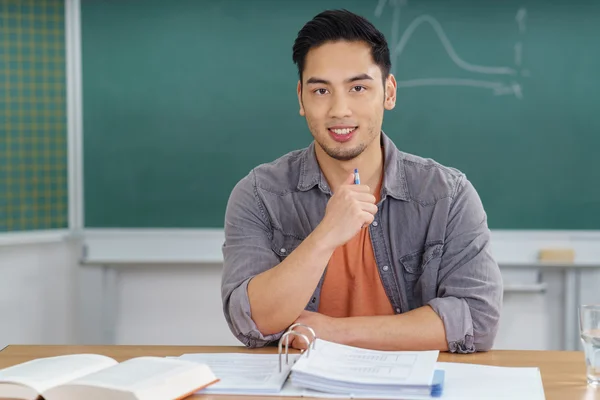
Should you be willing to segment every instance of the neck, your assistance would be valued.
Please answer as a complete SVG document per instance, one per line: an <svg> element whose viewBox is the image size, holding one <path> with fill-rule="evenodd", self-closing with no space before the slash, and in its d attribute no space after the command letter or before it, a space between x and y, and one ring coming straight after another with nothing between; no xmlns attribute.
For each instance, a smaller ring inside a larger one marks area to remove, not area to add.
<svg viewBox="0 0 600 400"><path fill-rule="evenodd" d="M342 161L334 159L325 153L319 146L315 146L317 160L322 171L330 187L334 193L341 183L343 183L350 173L353 173L354 169L358 169L360 177L361 184L369 186L372 195L375 191L380 181L383 171L383 151L380 145L380 140L376 138L360 155L353 159L348 161Z"/></svg>

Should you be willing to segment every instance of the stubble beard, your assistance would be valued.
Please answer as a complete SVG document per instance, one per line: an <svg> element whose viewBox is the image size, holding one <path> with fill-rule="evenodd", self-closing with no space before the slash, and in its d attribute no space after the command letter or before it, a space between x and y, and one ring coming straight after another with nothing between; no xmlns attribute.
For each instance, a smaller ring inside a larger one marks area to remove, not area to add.
<svg viewBox="0 0 600 400"><path fill-rule="evenodd" d="M313 137L317 143L329 157L339 161L349 161L359 156L367 147L375 137L372 126L367 127L367 131L369 140L358 144L355 147L348 149L333 148L326 145L325 141L318 138L323 137L314 133L320 130L315 126L309 123L309 128ZM327 137L329 134L325 128L324 136Z"/></svg>

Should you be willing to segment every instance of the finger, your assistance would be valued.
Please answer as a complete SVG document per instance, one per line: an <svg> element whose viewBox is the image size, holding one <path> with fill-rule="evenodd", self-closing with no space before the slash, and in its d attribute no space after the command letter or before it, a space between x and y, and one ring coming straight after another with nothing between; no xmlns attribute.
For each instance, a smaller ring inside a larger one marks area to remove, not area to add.
<svg viewBox="0 0 600 400"><path fill-rule="evenodd" d="M293 336L290 340L289 347L292 348L296 348L298 340L297 341L297 337Z"/></svg>
<svg viewBox="0 0 600 400"><path fill-rule="evenodd" d="M350 173L344 181L343 184L346 185L350 185L354 184L354 173Z"/></svg>
<svg viewBox="0 0 600 400"><path fill-rule="evenodd" d="M352 184L347 187L350 191L354 192L365 193L370 193L371 190L369 186L367 185L359 184L361 185L356 185Z"/></svg>
<svg viewBox="0 0 600 400"><path fill-rule="evenodd" d="M369 193L352 193L352 198L353 198L359 202L364 202L374 204L376 201L376 197Z"/></svg>
<svg viewBox="0 0 600 400"><path fill-rule="evenodd" d="M369 212L363 212L361 215L362 223L363 221L362 227L364 227L371 224L374 220L374 214L373 214Z"/></svg>
<svg viewBox="0 0 600 400"><path fill-rule="evenodd" d="M363 202L359 203L359 204L362 210L367 212L373 215L377 214L378 210L378 208L375 204Z"/></svg>
<svg viewBox="0 0 600 400"><path fill-rule="evenodd" d="M299 350L304 350L307 348L306 344L303 339L299 338L294 338L294 340L292 344L292 347Z"/></svg>
<svg viewBox="0 0 600 400"><path fill-rule="evenodd" d="M295 339L296 339L295 337L291 337L288 345L291 348L295 348L294 345Z"/></svg>

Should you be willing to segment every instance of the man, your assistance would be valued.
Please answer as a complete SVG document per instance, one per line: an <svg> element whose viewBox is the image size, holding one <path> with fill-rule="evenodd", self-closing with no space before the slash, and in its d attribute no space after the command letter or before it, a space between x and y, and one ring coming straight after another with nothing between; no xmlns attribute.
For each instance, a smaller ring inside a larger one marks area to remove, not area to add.
<svg viewBox="0 0 600 400"><path fill-rule="evenodd" d="M319 338L360 347L384 350L436 350L465 353L491 349L497 331L502 299L502 283L499 269L491 254L486 215L475 189L462 173L429 160L401 152L381 130L384 111L394 109L397 84L390 72L390 56L385 37L366 19L344 10L322 12L300 30L292 51L299 73L297 91L301 115L305 117L314 140L308 148L292 152L268 164L258 166L237 184L231 194L226 210L222 297L225 317L234 335L249 348L275 343L290 325L298 321L312 327ZM306 345L296 338L291 345L299 349ZM359 170L360 184L354 184L353 171Z"/></svg>

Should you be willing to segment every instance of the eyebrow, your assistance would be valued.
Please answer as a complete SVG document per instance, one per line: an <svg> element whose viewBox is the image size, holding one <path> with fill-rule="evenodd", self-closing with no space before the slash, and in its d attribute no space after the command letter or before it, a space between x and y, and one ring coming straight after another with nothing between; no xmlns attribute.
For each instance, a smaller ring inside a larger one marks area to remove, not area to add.
<svg viewBox="0 0 600 400"><path fill-rule="evenodd" d="M366 80L373 80L373 78L369 75L365 73L364 73L352 77L345 80L344 83L349 83L357 81ZM329 85L331 82L327 80L320 78L315 77L311 77L307 80L307 84L322 84Z"/></svg>

